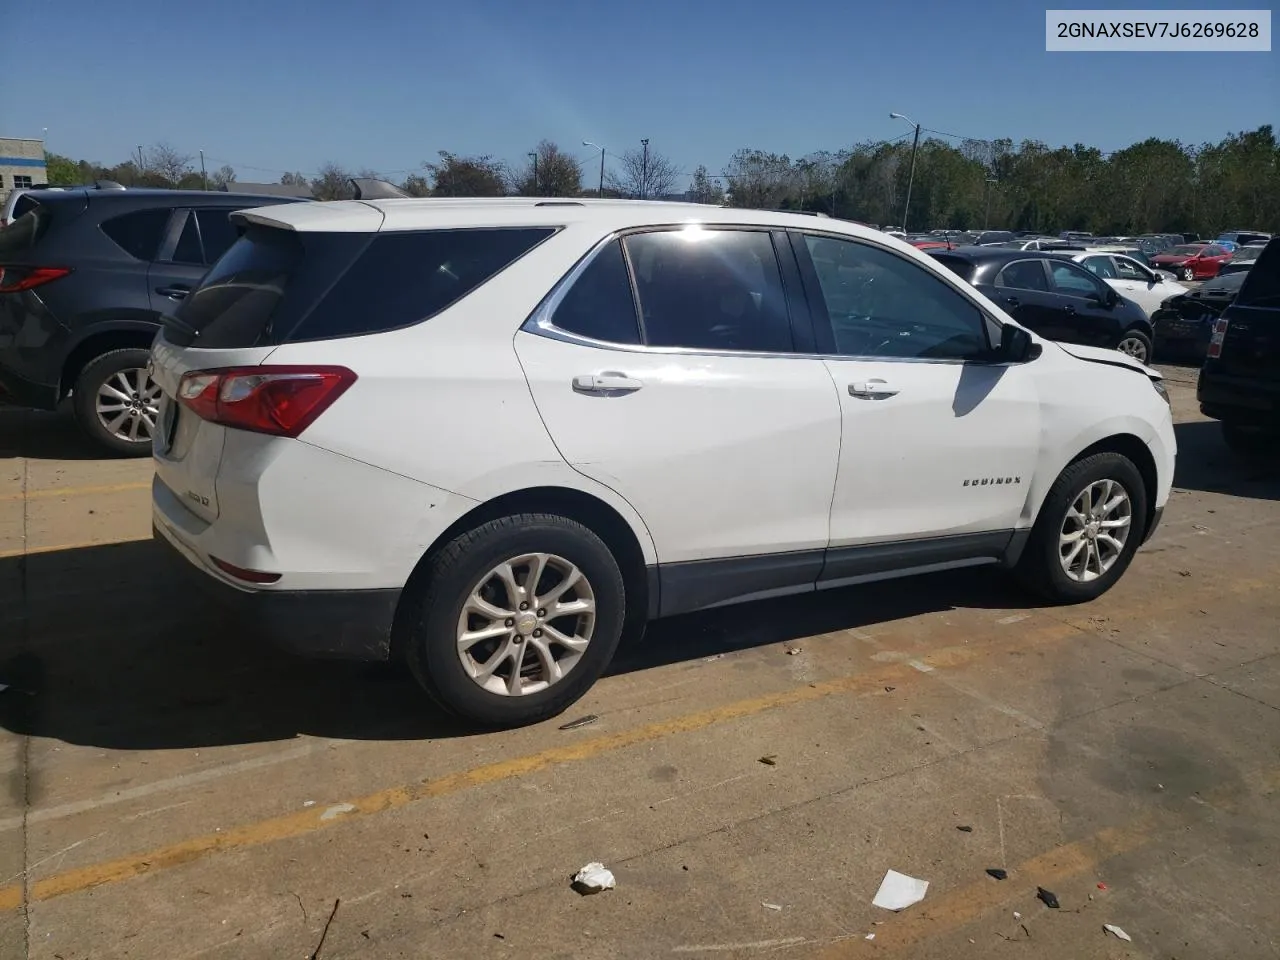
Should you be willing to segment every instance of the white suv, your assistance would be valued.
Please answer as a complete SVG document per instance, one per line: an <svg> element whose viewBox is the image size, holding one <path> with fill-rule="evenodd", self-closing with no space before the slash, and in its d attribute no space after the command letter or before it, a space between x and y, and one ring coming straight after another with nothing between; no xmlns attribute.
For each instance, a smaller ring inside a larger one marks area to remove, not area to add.
<svg viewBox="0 0 1280 960"><path fill-rule="evenodd" d="M163 394L155 443L154 520L158 536L280 643L316 655L405 660L426 690L449 710L485 725L537 722L568 707L602 674L621 638L647 620L760 597L807 592L891 576L987 562L1004 564L1053 602L1091 600L1113 585L1156 525L1170 492L1176 447L1160 375L1115 351L1041 341L944 268L903 242L847 222L780 213L649 202L410 199L265 207L236 214L247 229L157 337L151 361Z"/></svg>

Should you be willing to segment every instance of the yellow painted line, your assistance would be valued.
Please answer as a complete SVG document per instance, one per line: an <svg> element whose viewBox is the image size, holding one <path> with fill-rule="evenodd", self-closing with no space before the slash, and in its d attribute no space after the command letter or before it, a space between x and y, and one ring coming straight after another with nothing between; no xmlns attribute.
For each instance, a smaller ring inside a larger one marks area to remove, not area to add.
<svg viewBox="0 0 1280 960"><path fill-rule="evenodd" d="M548 749L424 781L384 789L340 803L342 813L326 815L334 806L307 809L184 840L149 851L82 867L29 883L30 901L44 901L197 861L226 851L256 847L316 832L351 820L398 809L417 802L440 797L569 764L773 710L821 700L831 696L878 692L887 686L901 687L929 676L920 668L949 669L977 662L998 654L1075 637L1087 632L1072 624L1052 619L1046 626L1030 630L992 626L992 641L978 644L972 637L965 644L938 649L906 663L888 664L868 672L842 676ZM0 887L0 911L16 909L22 902L22 884ZM1234 581L1225 591L1236 594L1272 587L1273 578ZM1200 605L1204 599L1194 590L1182 592L1176 606ZM1114 607L1107 612L1110 618L1143 612L1140 604L1132 608Z"/></svg>
<svg viewBox="0 0 1280 960"><path fill-rule="evenodd" d="M150 539L149 537L136 537L116 540L91 541L43 546L39 546L0 551L0 559L26 556L99 547L119 545L127 543L140 542Z"/></svg>
<svg viewBox="0 0 1280 960"><path fill-rule="evenodd" d="M1050 887L1097 869L1106 861L1140 848L1166 834L1180 832L1187 820L1176 813L1152 810L1119 827L1106 828L1080 840L1054 848L1008 868L1013 882L996 883L984 878L926 901L918 912L888 920L876 929L876 941L843 940L819 954L820 960L846 960L850 957L892 955L944 934L951 933L995 911L1008 908L1018 901L1030 903L1036 886ZM1275 768L1245 776L1245 790L1268 795L1280 784L1280 769ZM1205 794L1202 801L1218 809L1231 810L1244 798L1238 786L1220 788Z"/></svg>
<svg viewBox="0 0 1280 960"><path fill-rule="evenodd" d="M110 485L40 489L21 493L0 495L0 502L26 500L46 499L58 497L72 497L110 494L138 490L150 489L152 485L150 480L143 482L131 482Z"/></svg>

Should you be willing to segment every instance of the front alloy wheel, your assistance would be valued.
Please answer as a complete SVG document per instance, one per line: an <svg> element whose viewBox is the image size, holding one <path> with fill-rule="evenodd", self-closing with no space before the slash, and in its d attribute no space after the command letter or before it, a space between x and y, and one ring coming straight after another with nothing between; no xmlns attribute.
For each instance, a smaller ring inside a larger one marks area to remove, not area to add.
<svg viewBox="0 0 1280 960"><path fill-rule="evenodd" d="M1133 505L1129 494L1122 484L1112 479L1102 479L1090 483L1083 489L1066 512L1059 535L1059 558L1064 572L1069 579L1078 583L1088 583L1106 574L1123 554L1132 527Z"/></svg>
<svg viewBox="0 0 1280 960"><path fill-rule="evenodd" d="M1181 271L1181 278L1186 281L1194 281L1195 275L1193 268L1187 267Z"/></svg>

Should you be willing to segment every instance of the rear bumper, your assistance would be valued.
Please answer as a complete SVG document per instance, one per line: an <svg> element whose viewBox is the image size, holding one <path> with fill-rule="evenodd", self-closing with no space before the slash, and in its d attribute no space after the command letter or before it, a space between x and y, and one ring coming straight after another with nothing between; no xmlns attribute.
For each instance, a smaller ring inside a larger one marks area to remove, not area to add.
<svg viewBox="0 0 1280 960"><path fill-rule="evenodd" d="M389 659L392 626L401 591L397 589L275 591L242 589L224 580L220 574L207 567L192 550L184 545L176 534L160 522L154 522L153 535L177 565L187 570L202 591L210 596L246 627L286 650L306 656L353 660L378 661Z"/></svg>
<svg viewBox="0 0 1280 960"><path fill-rule="evenodd" d="M1197 385L1197 397L1203 414L1218 420L1244 425L1270 427L1280 426L1280 379L1229 375L1210 368L1213 361L1208 361L1200 373Z"/></svg>
<svg viewBox="0 0 1280 960"><path fill-rule="evenodd" d="M0 359L0 403L43 410L52 410L57 407L59 399L59 389L57 385L42 384L31 381L6 368Z"/></svg>

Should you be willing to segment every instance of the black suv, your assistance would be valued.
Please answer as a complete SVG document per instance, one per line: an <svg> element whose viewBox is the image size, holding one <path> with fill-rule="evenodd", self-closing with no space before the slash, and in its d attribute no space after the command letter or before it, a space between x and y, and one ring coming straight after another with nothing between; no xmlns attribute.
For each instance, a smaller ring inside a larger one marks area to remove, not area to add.
<svg viewBox="0 0 1280 960"><path fill-rule="evenodd" d="M158 394L147 373L149 348L164 315L180 302L238 235L228 216L236 210L291 201L287 198L216 192L139 189L101 191L88 188L32 193L35 205L0 231L0 402L53 410L70 392L77 419L86 433L101 446L119 455L150 455Z"/></svg>
<svg viewBox="0 0 1280 960"><path fill-rule="evenodd" d="M1269 242L1248 274L1233 302L1225 308L1214 324L1206 359L1199 375L1197 395L1203 414L1221 421L1224 438L1230 447L1242 453L1280 453L1280 238Z"/></svg>
<svg viewBox="0 0 1280 960"><path fill-rule="evenodd" d="M1140 306L1121 297L1116 291L1084 267L1057 252L1021 251L1000 247L968 248L928 252L996 303L1023 326L1051 340L1117 349L1145 363L1151 362L1153 333L1151 323Z"/></svg>

